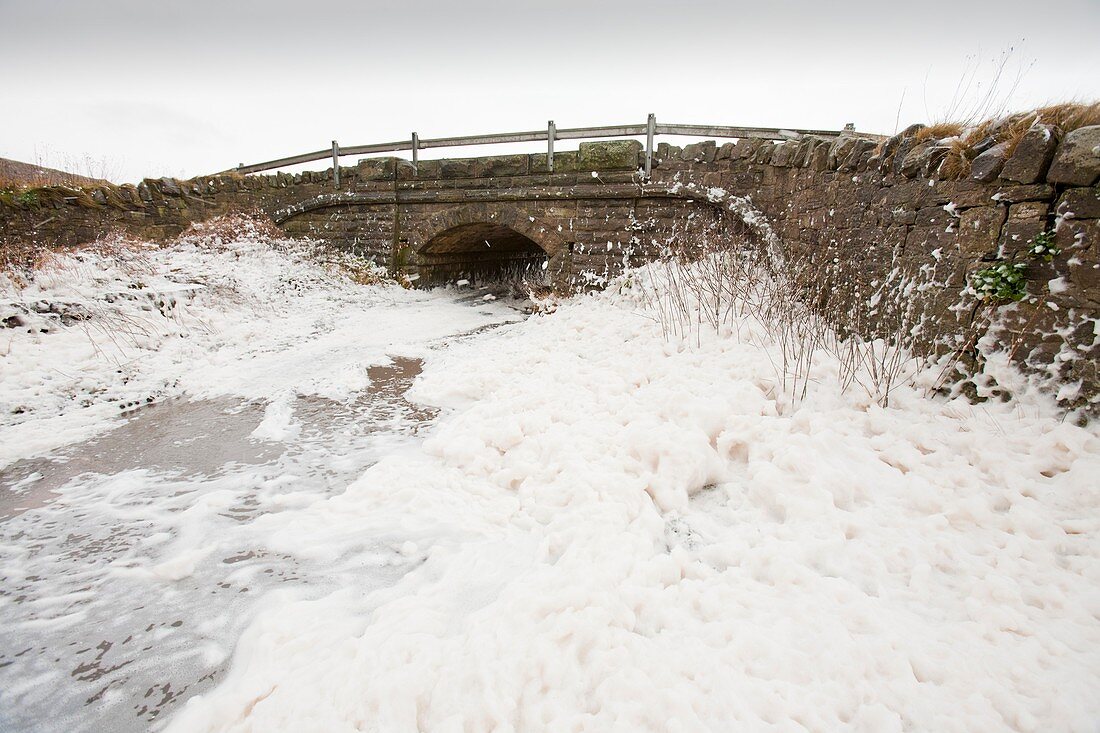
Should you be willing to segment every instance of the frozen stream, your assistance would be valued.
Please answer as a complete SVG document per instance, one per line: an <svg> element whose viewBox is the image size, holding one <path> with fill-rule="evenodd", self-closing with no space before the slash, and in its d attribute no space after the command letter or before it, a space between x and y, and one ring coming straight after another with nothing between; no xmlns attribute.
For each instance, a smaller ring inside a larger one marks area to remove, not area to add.
<svg viewBox="0 0 1100 733"><path fill-rule="evenodd" d="M37 320L11 333L0 391L13 424L3 429L5 448L0 472L0 732L140 731L160 729L175 705L219 681L239 636L265 602L322 597L340 587L367 592L391 584L423 559L414 545L364 535L357 550L323 561L263 549L271 531L257 528L257 518L297 509L342 492L373 463L416 445L438 411L405 399L426 357L522 316L513 306L482 301L482 294L425 293L355 286L267 248L238 242L228 254L184 246L127 262L100 258L70 264L37 292L21 291L13 309L47 296L115 323L141 323L141 336L114 353L119 334ZM147 315L144 293L120 298L109 293L151 290L161 314ZM203 290L160 282L166 278L202 282ZM103 299L123 305L102 315ZM106 277L88 278L89 265Z"/></svg>
<svg viewBox="0 0 1100 733"><path fill-rule="evenodd" d="M260 513L274 512L340 491L379 456L412 442L433 413L405 402L403 395L419 369L419 359L398 359L391 365L370 368L371 389L350 405L301 397L292 405L302 431L291 444L272 443L249 437L264 417L263 405L228 399L195 401L177 400L140 409L127 423L98 439L69 448L58 459L19 461L0 474L4 569L5 629L0 654L0 685L7 703L0 709L0 729L7 731L145 731L178 701L214 683L257 598L279 589L309 597L349 584L367 589L390 583L418 559L383 545L365 547L364 555L338 567L303 567L296 559L254 552L249 522ZM207 534L203 558L189 557L170 567L141 568L141 559L170 543L179 530Z"/></svg>
<svg viewBox="0 0 1100 733"><path fill-rule="evenodd" d="M213 685L260 598L270 593L310 599L350 586L365 592L390 584L421 560L414 548L394 546L364 536L361 552L334 563L310 565L295 557L259 552L251 521L259 515L299 507L341 491L382 456L406 449L432 420L436 411L406 401L405 393L420 370L420 359L397 357L392 363L368 368L371 387L351 403L299 396L290 406L298 429L290 442L259 440L252 435L264 418L263 405L235 399L175 400L138 409L126 423L101 437L66 449L54 458L19 461L0 472L0 546L3 552L0 588L5 620L0 636L0 731L144 731L185 698ZM203 549L150 567L145 558L162 555L182 533Z"/></svg>
<svg viewBox="0 0 1100 733"><path fill-rule="evenodd" d="M257 551L250 521L258 515L298 507L341 491L371 464L416 442L436 411L406 401L405 393L420 370L420 359L397 357L391 363L367 369L371 387L351 403L299 396L290 406L297 425L295 438L285 444L252 437L264 417L263 405L235 399L175 400L138 409L128 421L102 437L65 449L56 458L19 461L0 472L0 547L3 551L0 588L5 620L0 636L0 731L144 731L181 700L214 684L258 600L270 592L310 599L344 586L369 591L391 583L420 561L415 551L364 538L362 552L333 564L304 565L300 559ZM162 553L182 533L204 549L151 567L143 559Z"/></svg>

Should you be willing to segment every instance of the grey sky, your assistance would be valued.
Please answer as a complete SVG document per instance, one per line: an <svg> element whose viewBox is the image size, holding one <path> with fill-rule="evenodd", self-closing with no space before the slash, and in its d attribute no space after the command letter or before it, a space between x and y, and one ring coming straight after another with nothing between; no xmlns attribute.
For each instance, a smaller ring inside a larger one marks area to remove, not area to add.
<svg viewBox="0 0 1100 733"><path fill-rule="evenodd" d="M0 108L0 156L57 163L87 155L103 160L122 181L153 175L192 175L324 147L334 138L348 145L405 138L414 129L423 137L540 128L552 117L560 127L642 121L650 110L665 122L832 128L853 120L864 131L893 132L900 108L901 125L948 115L959 81L970 73L983 87L966 95L966 110L984 93L1000 53L1014 46L1000 89L1002 98L1023 70L1009 104L1016 109L1073 98L1100 98L1100 1L1067 0L1037 8L1033 2L969 0L908 2L594 2L558 1L368 2L260 0L191 0L187 2L0 0Z"/></svg>

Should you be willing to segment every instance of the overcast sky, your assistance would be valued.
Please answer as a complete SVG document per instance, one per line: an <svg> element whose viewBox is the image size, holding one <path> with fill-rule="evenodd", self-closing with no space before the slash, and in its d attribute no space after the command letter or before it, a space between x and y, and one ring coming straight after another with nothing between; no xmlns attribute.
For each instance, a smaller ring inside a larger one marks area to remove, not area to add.
<svg viewBox="0 0 1100 733"><path fill-rule="evenodd" d="M644 121L651 110L662 122L837 129L850 120L861 130L891 133L900 125L966 113L985 95L1002 52L1011 51L995 97L1018 109L1053 101L1100 98L1100 0L1060 0L1056 3L972 0L906 2L730 1L631 2L490 0L420 1L150 0L0 0L0 157L57 164L88 156L103 162L118 181L163 175L189 176L324 147L334 138L347 145L403 139L414 129L423 137L542 128L550 118L560 127ZM954 104L961 79L972 87Z"/></svg>

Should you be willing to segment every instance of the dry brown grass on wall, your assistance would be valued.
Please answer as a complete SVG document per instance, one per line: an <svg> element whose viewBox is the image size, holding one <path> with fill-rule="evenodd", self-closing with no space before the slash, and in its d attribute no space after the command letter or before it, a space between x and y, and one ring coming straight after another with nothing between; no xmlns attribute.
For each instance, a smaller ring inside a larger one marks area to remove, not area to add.
<svg viewBox="0 0 1100 733"><path fill-rule="evenodd" d="M84 186L97 186L107 184L107 176L99 175L84 175L46 166L42 162L28 163L0 157L0 188L18 189L62 185L77 187ZM67 159L66 167L73 170L80 169L90 171L94 169L102 171L108 167L105 162L98 166L88 155L83 162L73 159Z"/></svg>
<svg viewBox="0 0 1100 733"><path fill-rule="evenodd" d="M41 176L37 175L29 177L24 177L16 178L0 174L0 189L19 191L34 188L56 185L57 181L47 176Z"/></svg>
<svg viewBox="0 0 1100 733"><path fill-rule="evenodd" d="M919 142L929 139L941 139L958 136L964 131L964 125L961 123L949 122L940 122L925 127L918 130L915 136L915 140Z"/></svg>
<svg viewBox="0 0 1100 733"><path fill-rule="evenodd" d="M1064 134L1084 126L1100 125L1100 102L1086 103L1061 103L968 125L962 123L942 122L920 129L915 136L916 141L933 140L946 140L950 148L940 168L940 174L947 179L962 179L970 174L971 162L976 155L976 146L991 137L998 144L1006 144L1006 155L1011 155L1027 131L1036 123L1055 126Z"/></svg>
<svg viewBox="0 0 1100 733"><path fill-rule="evenodd" d="M971 156L967 154L971 151L965 140L957 137L951 142L949 150L940 167L940 173L944 178L954 180L960 179L969 176Z"/></svg>
<svg viewBox="0 0 1100 733"><path fill-rule="evenodd" d="M1060 129L1063 134L1082 127L1100 124L1100 102L1094 102L1090 104L1065 103L1039 108L1031 112L1011 116L1008 123L997 135L999 142L1006 142L1008 146L1007 153L1011 154L1029 128L1035 123L1051 125Z"/></svg>

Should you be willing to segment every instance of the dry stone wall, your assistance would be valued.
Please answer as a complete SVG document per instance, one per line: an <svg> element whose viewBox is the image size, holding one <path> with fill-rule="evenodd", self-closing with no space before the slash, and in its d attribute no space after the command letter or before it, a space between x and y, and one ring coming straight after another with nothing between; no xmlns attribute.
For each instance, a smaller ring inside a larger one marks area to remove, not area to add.
<svg viewBox="0 0 1100 733"><path fill-rule="evenodd" d="M1100 127L1081 128L1065 135L1050 126L1034 125L1010 154L1006 146L978 145L969 171L949 170L943 165L952 142L921 137L918 125L880 143L850 135L831 140L810 138L779 143L744 140L720 146L709 141L680 148L660 146L654 184L677 183L698 189L721 188L733 195L746 196L765 215L786 246L820 263L822 274L842 283L861 283L869 293L895 270L928 275L911 297L923 301L939 337L964 332L979 312L995 311L995 326L984 344L1008 349L1018 363L1053 377L1065 405L1096 407L1100 389L1100 187ZM1001 265L1019 265L1025 297L1020 302L979 300L968 289L978 273ZM1049 242L1047 258L1031 254L1037 243ZM956 344L977 353L979 344Z"/></svg>

